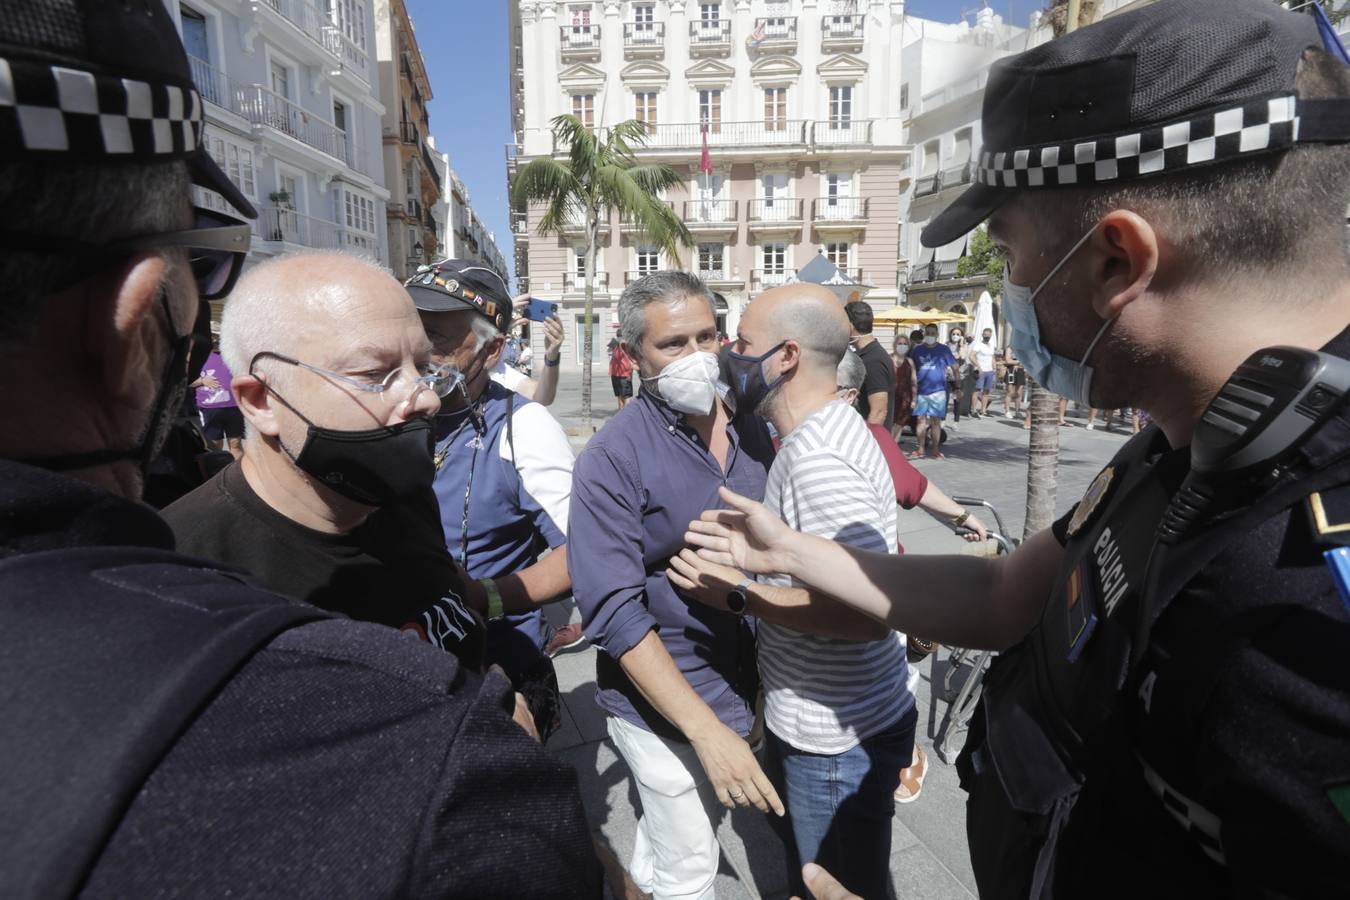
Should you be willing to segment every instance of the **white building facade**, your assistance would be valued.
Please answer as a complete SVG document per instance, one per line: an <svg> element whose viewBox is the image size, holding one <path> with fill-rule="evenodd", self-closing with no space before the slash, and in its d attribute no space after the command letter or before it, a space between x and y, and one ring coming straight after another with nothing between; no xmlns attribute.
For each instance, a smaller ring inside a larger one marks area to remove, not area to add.
<svg viewBox="0 0 1350 900"><path fill-rule="evenodd" d="M571 112L598 129L632 118L647 122L650 136L638 159L671 165L683 182L665 198L694 236L693 245L682 249L678 266L701 275L719 295L718 326L731 335L747 302L769 287L787 282L820 251L860 282L873 286L867 299L880 309L897 304L902 284L897 271L900 183L908 164L900 91L903 5L899 0L639 0L599 2L508 0L514 144L507 148L508 183L528 160L556 154L550 123L554 116ZM581 363L581 309L585 287L580 226L549 237L536 234L542 205L513 209L517 280L534 295L562 302L570 339L565 365ZM598 363L617 324L617 300L625 285L649 272L678 265L618 215L602 225L594 287L597 324L592 356ZM705 125L713 175L699 172Z"/></svg>
<svg viewBox="0 0 1350 900"><path fill-rule="evenodd" d="M331 0L325 6L303 0L165 0L182 36L196 85L205 103L205 140L214 159L258 209L249 261L307 248L338 249L365 254L388 265L384 228L385 189L381 158L381 106L373 48L374 22L368 0ZM223 197L197 188L197 202L226 211Z"/></svg>
<svg viewBox="0 0 1350 900"><path fill-rule="evenodd" d="M493 270L509 285L510 273L505 257L497 246L495 234L487 229L472 204L467 187L454 169L449 156L437 150L434 139L429 138L428 143L441 188L441 198L432 208L432 215L436 225L436 241L442 258L472 259Z"/></svg>

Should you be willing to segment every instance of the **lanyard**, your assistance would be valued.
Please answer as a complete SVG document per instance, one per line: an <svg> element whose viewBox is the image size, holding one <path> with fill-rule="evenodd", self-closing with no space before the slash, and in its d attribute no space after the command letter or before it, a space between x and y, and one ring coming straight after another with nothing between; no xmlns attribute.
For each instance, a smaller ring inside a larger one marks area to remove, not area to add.
<svg viewBox="0 0 1350 900"><path fill-rule="evenodd" d="M484 447L482 437L485 431L485 420L483 414L483 403L479 402L469 409L467 418L446 441L435 457L435 465L437 472L441 470L460 436L469 425L473 423L476 434L470 445L472 451L464 495L459 561L462 568L468 570L467 559L470 502L478 452Z"/></svg>

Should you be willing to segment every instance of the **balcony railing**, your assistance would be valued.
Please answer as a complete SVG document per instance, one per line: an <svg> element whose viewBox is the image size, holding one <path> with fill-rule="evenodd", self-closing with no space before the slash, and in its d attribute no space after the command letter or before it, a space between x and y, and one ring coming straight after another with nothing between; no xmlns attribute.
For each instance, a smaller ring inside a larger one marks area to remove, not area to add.
<svg viewBox="0 0 1350 900"><path fill-rule="evenodd" d="M203 100L234 113L241 113L240 92L239 86L229 80L223 72L213 67L206 61L190 55L188 59L194 85Z"/></svg>
<svg viewBox="0 0 1350 900"><path fill-rule="evenodd" d="M418 132L415 124L408 121L400 121L399 126L399 132L400 140L404 143L416 145L420 142Z"/></svg>
<svg viewBox="0 0 1350 900"><path fill-rule="evenodd" d="M772 44L776 46L784 44L795 44L797 39L797 17L790 17L776 16L774 17L763 17L755 19L755 28L754 35L759 35L763 29L759 44Z"/></svg>
<svg viewBox="0 0 1350 900"><path fill-rule="evenodd" d="M253 225L254 232L260 240L268 242L283 242L316 249L352 249L378 255L379 241L376 235L356 230L334 222L301 214L295 210L274 206L266 206L261 209Z"/></svg>
<svg viewBox="0 0 1350 900"><path fill-rule="evenodd" d="M748 218L751 223L800 223L802 219L804 203L801 199L777 197L770 199L757 199L749 201Z"/></svg>
<svg viewBox="0 0 1350 900"><path fill-rule="evenodd" d="M560 48L565 58L570 58L574 56L598 56L601 48L601 30L599 25L560 26Z"/></svg>
<svg viewBox="0 0 1350 900"><path fill-rule="evenodd" d="M584 276L571 272L563 272L563 292L580 292L586 289L586 280ZM591 279L595 291L609 291L609 285L608 272L595 272Z"/></svg>
<svg viewBox="0 0 1350 900"><path fill-rule="evenodd" d="M914 195L918 197L926 196L937 192L940 188L941 178L941 173L932 173L918 178L915 182Z"/></svg>
<svg viewBox="0 0 1350 900"><path fill-rule="evenodd" d="M330 25L330 20L314 5L304 0L265 0L265 4L288 21L317 44L332 51L325 38L325 27Z"/></svg>
<svg viewBox="0 0 1350 900"><path fill-rule="evenodd" d="M772 119L767 121L709 122L707 138L709 146L734 148L801 145L805 143L807 122L800 120ZM697 153L702 146L703 126L701 122L658 124L650 127L644 149L687 148Z"/></svg>
<svg viewBox="0 0 1350 900"><path fill-rule="evenodd" d="M683 219L686 224L691 226L706 225L733 225L737 222L739 202L734 199L709 199L684 200Z"/></svg>
<svg viewBox="0 0 1350 900"><path fill-rule="evenodd" d="M754 269L751 273L751 290L756 291L787 284L796 277L796 269L776 268L774 269Z"/></svg>
<svg viewBox="0 0 1350 900"><path fill-rule="evenodd" d="M871 142L872 121L864 119L847 119L837 118L815 122L813 129L813 140L818 145L865 145Z"/></svg>
<svg viewBox="0 0 1350 900"><path fill-rule="evenodd" d="M259 85L253 85L241 90L241 112L251 123L273 129L339 160L354 169L364 171L363 160L352 145L347 134L332 123Z"/></svg>
<svg viewBox="0 0 1350 900"><path fill-rule="evenodd" d="M845 196L824 197L813 201L811 218L817 222L844 221L860 221L868 219L868 198Z"/></svg>
<svg viewBox="0 0 1350 900"><path fill-rule="evenodd" d="M696 273L701 280L713 283L735 281L743 281L742 279L732 276L729 269L725 265L712 267L700 267Z"/></svg>
<svg viewBox="0 0 1350 900"><path fill-rule="evenodd" d="M970 184L973 178L973 162L968 162L960 166L953 167L923 176L916 180L914 191L915 197L922 197L936 193L946 188Z"/></svg>
<svg viewBox="0 0 1350 900"><path fill-rule="evenodd" d="M946 261L939 261L935 259L926 263L918 265L911 269L909 277L909 283L919 283L946 280L957 277L958 260Z"/></svg>
<svg viewBox="0 0 1350 900"><path fill-rule="evenodd" d="M346 68L352 69L361 80L369 83L368 66L368 54L362 49L335 25L326 25L324 43L331 53L338 57Z"/></svg>
<svg viewBox="0 0 1350 900"><path fill-rule="evenodd" d="M626 286L660 270L657 268L651 268L649 269L643 269L635 271L625 271L624 276L624 284Z"/></svg>
<svg viewBox="0 0 1350 900"><path fill-rule="evenodd" d="M626 23L623 27L624 51L631 53L638 53L645 51L661 52L664 48L665 34L665 22L660 22Z"/></svg>
<svg viewBox="0 0 1350 900"><path fill-rule="evenodd" d="M823 49L830 50L842 49L849 46L860 46L863 40L865 16L858 14L848 14L846 15L827 15L823 17L821 23L822 45Z"/></svg>
<svg viewBox="0 0 1350 900"><path fill-rule="evenodd" d="M716 20L698 20L689 22L690 53L696 54L702 51L729 51L731 43L731 21L726 18Z"/></svg>

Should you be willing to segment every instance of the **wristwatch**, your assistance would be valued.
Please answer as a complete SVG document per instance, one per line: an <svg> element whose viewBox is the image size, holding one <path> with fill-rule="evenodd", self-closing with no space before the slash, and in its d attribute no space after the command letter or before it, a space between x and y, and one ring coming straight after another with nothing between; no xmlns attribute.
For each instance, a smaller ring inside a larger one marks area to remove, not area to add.
<svg viewBox="0 0 1350 900"><path fill-rule="evenodd" d="M551 360L545 354L544 362L547 367L555 367L560 365L561 359L560 354L558 358Z"/></svg>
<svg viewBox="0 0 1350 900"><path fill-rule="evenodd" d="M490 578L485 578L478 581L485 591L487 602L487 613L485 618L489 620L500 618L504 613L501 595L495 580Z"/></svg>
<svg viewBox="0 0 1350 900"><path fill-rule="evenodd" d="M747 577L728 592L726 600L728 610L738 616L744 616L747 610L748 598L747 587L755 582Z"/></svg>
<svg viewBox="0 0 1350 900"><path fill-rule="evenodd" d="M967 521L970 517L970 512L967 510L963 510L962 513L953 519L953 525L958 528L964 526Z"/></svg>

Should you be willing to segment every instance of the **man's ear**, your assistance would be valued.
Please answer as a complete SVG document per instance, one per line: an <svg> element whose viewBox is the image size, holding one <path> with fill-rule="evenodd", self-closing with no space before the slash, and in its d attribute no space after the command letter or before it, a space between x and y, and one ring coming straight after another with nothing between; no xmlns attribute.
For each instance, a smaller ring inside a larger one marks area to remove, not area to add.
<svg viewBox="0 0 1350 900"><path fill-rule="evenodd" d="M71 290L81 292L88 311L80 353L89 363L109 402L139 404L158 391L162 372L170 347L169 324L160 320L157 310L162 292L167 288L168 262L156 254L142 254L116 268L92 277Z"/></svg>
<svg viewBox="0 0 1350 900"><path fill-rule="evenodd" d="M802 348L796 340L788 339L780 351L781 361L780 373L785 373L789 371L795 371L800 365L802 357Z"/></svg>
<svg viewBox="0 0 1350 900"><path fill-rule="evenodd" d="M249 374L232 377L231 389L237 405L245 418L257 433L264 436L275 437L279 436L280 426L275 414L274 398L267 390L263 380Z"/></svg>
<svg viewBox="0 0 1350 900"><path fill-rule="evenodd" d="M485 369L489 371L493 369L504 351L506 343L506 336L499 334L492 339L492 347L485 360Z"/></svg>
<svg viewBox="0 0 1350 900"><path fill-rule="evenodd" d="M1149 222L1137 214L1126 210L1114 210L1103 217L1088 244L1092 257L1093 306L1096 313L1103 319L1116 319L1128 305L1147 291L1157 272L1160 255L1159 237Z"/></svg>

